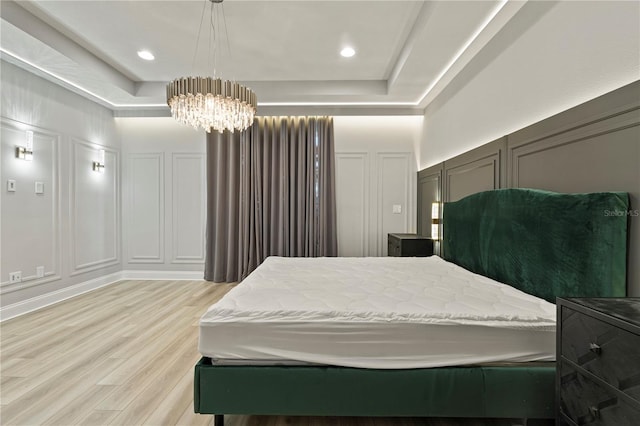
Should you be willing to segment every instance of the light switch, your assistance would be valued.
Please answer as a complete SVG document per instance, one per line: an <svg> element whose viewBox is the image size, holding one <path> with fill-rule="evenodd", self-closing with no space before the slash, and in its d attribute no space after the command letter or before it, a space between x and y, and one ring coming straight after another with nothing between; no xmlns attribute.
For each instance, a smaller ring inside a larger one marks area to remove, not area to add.
<svg viewBox="0 0 640 426"><path fill-rule="evenodd" d="M44 194L44 183L42 182L35 182L35 194Z"/></svg>
<svg viewBox="0 0 640 426"><path fill-rule="evenodd" d="M10 178L7 182L7 191L10 192L15 192L16 190L16 181L11 179Z"/></svg>
<svg viewBox="0 0 640 426"><path fill-rule="evenodd" d="M393 213L396 214L400 214L402 212L402 208L401 205L394 204L393 207Z"/></svg>

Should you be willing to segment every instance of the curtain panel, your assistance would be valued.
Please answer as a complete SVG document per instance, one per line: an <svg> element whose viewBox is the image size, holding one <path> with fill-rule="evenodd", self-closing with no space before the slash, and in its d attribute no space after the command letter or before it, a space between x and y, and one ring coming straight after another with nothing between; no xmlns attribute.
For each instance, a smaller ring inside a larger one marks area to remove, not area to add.
<svg viewBox="0 0 640 426"><path fill-rule="evenodd" d="M254 120L253 126L243 133L212 133L207 135L207 224L205 280L219 282L233 282L242 280L270 255L296 257L337 256L335 188L335 163L333 129L333 120L329 117L259 117Z"/></svg>

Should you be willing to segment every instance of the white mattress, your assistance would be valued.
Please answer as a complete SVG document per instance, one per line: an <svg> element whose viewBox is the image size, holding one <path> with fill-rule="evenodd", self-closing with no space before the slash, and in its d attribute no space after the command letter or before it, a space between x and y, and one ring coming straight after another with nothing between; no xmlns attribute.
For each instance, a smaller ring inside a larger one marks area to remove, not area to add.
<svg viewBox="0 0 640 426"><path fill-rule="evenodd" d="M550 361L555 359L555 305L432 256L425 258L288 258L270 257L243 281L209 309L201 318L199 348L201 354L218 361L238 360L242 362L294 363L301 362L352 367L392 369L433 367L498 362Z"/></svg>

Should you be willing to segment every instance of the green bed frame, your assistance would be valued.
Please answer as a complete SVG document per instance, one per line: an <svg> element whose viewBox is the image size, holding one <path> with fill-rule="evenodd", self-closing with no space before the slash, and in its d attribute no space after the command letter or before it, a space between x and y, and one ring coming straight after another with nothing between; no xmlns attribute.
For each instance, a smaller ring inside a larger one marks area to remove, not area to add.
<svg viewBox="0 0 640 426"><path fill-rule="evenodd" d="M209 358L202 358L195 367L194 394L195 413L215 414L215 425L223 425L223 414L364 416L535 418L553 418L555 414L555 363L531 363L503 366L464 366L422 369L387 370L321 366L229 366L213 364ZM627 227L628 193L560 194L530 189L507 189L478 193L453 203L447 203L443 210L443 258L472 271L485 275L551 301L558 297L585 296L626 296Z"/></svg>

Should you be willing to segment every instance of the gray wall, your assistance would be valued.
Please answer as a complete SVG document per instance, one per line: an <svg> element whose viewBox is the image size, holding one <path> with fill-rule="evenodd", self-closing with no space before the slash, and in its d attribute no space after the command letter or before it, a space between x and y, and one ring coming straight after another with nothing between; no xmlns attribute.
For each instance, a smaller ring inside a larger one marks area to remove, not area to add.
<svg viewBox="0 0 640 426"><path fill-rule="evenodd" d="M395 232L415 232L416 192L414 176L417 170L414 148L419 139L422 122L422 116L373 116L369 117L347 116L334 117L334 128L336 171L336 199L337 213L338 255L346 257L383 256L387 254L387 234ZM392 208L399 205L399 212Z"/></svg>
<svg viewBox="0 0 640 426"><path fill-rule="evenodd" d="M506 180L506 166L505 162L506 136L466 153L462 154L444 162L444 201L455 201L470 194L504 187Z"/></svg>
<svg viewBox="0 0 640 426"><path fill-rule="evenodd" d="M0 289L2 296L2 306L56 291L121 270L120 229L120 146L111 111L2 60L1 65L2 102L1 119L1 217ZM24 144L26 129L34 132L34 160L29 162L18 159L14 155L15 146ZM99 149L104 149L106 164L104 174L92 171L92 162L98 158ZM9 272L22 272L22 282L9 284ZM35 181L44 183L44 194L36 194L34 190ZM16 181L16 192L8 192L6 184L9 179ZM37 267L44 267L44 276L37 277Z"/></svg>
<svg viewBox="0 0 640 426"><path fill-rule="evenodd" d="M190 271L200 278L204 267L206 197L205 192L205 133L178 124L171 117L161 118L115 118L122 144L123 164L123 210L123 270L128 271Z"/></svg>
<svg viewBox="0 0 640 426"><path fill-rule="evenodd" d="M0 167L2 188L0 195L1 216L0 289L2 297L2 316L23 312L87 291L121 277L161 279L195 277L202 271L204 252L204 134L181 125L170 118L114 118L110 110L2 60L2 94ZM388 232L414 232L416 147L419 143L423 117L419 116L344 116L334 118L337 166L339 249L341 255L362 256L379 256L387 254L386 236ZM34 161L29 163L15 158L14 147L23 142L27 128L35 133ZM106 150L106 173L98 174L90 169L99 149ZM22 283L9 283L9 272L22 271ZM7 179L16 180L18 190L13 194L5 190ZM34 194L34 182L44 182L45 194ZM38 277L35 270L44 265L44 277ZM394 212L393 206L400 206L400 213Z"/></svg>
<svg viewBox="0 0 640 426"><path fill-rule="evenodd" d="M125 271L202 271L204 254L204 215L206 200L204 190L204 160L205 142L204 133L178 124L171 118L137 118L115 118L122 144L123 172L123 262ZM338 224L338 252L340 256L384 256L387 249L386 237L388 232L412 232L415 221L415 187L416 157L413 151L419 139L422 121L421 116L334 116L334 133L336 157L336 197ZM394 213L393 205L400 205L400 213Z"/></svg>
<svg viewBox="0 0 640 426"><path fill-rule="evenodd" d="M456 200L479 191L502 188L534 188L560 192L582 192L621 191L630 193L628 281L628 295L640 297L640 196L640 81L631 84L544 120L422 171L418 172L418 218L430 217L430 205L426 202L441 190L443 202ZM436 175L437 170L443 170L441 188L434 187L436 181L427 177ZM418 221L418 229L424 235L430 233Z"/></svg>

